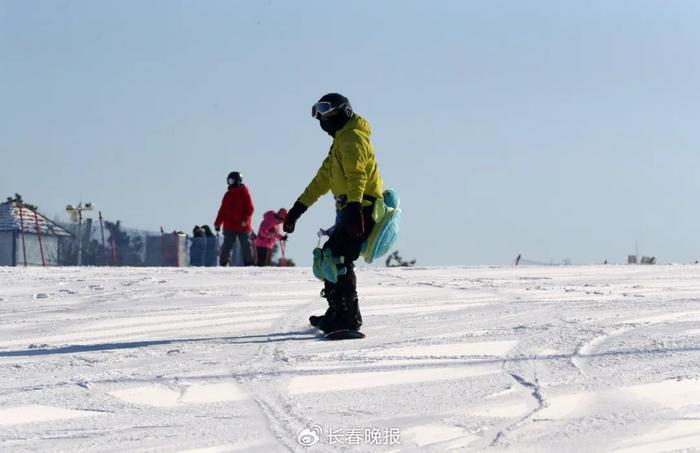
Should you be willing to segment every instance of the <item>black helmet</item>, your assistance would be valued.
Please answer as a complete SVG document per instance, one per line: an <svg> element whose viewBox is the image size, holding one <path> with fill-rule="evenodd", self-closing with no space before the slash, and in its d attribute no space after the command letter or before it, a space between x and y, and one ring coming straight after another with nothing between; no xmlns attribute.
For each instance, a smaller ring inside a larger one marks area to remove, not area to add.
<svg viewBox="0 0 700 453"><path fill-rule="evenodd" d="M322 129L330 135L334 137L336 132L344 126L353 115L352 107L348 99L343 95L336 93L330 93L321 97L319 101L312 106L312 116L318 120Z"/></svg>
<svg viewBox="0 0 700 453"><path fill-rule="evenodd" d="M242 183L242 177L240 173L241 172L234 171L228 174L227 181L228 185L237 187L241 185Z"/></svg>
<svg viewBox="0 0 700 453"><path fill-rule="evenodd" d="M351 117L353 113L352 107L348 99L344 96L338 93L328 93L320 98L319 101L312 106L312 116L318 120L326 119L341 113L347 118Z"/></svg>

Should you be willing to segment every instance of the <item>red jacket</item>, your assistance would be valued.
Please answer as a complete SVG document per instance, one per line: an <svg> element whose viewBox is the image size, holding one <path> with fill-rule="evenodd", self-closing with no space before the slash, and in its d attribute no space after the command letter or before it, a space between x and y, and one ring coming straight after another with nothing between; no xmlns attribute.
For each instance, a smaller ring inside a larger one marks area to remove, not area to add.
<svg viewBox="0 0 700 453"><path fill-rule="evenodd" d="M252 231L252 217L254 210L254 205L249 190L244 184L238 187L231 186L224 196L215 223L215 227L223 226L224 231L243 232L248 232Z"/></svg>

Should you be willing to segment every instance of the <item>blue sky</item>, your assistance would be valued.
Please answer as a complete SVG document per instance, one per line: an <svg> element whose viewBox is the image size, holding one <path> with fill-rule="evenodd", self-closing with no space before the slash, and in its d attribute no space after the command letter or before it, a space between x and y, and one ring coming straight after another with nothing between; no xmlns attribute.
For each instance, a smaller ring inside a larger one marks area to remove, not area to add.
<svg viewBox="0 0 700 453"><path fill-rule="evenodd" d="M538 261L621 262L639 240L640 252L675 262L700 260L699 222L700 114L700 3L693 1L443 1L324 2L318 1L0 1L0 197L19 192L51 217L80 200L94 202L107 217L137 228L190 231L194 224L213 223L229 171L240 170L255 197L257 225L265 210L290 206L312 177L331 143L310 116L310 105L324 93L337 90L349 97L356 111L371 121L379 165L387 186L400 191L404 212L399 251L425 265L510 263L518 253ZM332 223L334 213L329 195L303 216L287 250L300 264L308 264L318 228Z"/></svg>

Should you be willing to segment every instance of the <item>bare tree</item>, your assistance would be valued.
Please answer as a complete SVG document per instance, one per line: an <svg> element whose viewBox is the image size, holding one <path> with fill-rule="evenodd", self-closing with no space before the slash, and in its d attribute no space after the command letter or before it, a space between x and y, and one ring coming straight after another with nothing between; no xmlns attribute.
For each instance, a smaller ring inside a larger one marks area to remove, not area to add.
<svg viewBox="0 0 700 453"><path fill-rule="evenodd" d="M13 198L12 196L6 198L6 202L16 202L34 211L38 211L38 207L35 205L27 203L22 199L22 195L18 193L15 193Z"/></svg>

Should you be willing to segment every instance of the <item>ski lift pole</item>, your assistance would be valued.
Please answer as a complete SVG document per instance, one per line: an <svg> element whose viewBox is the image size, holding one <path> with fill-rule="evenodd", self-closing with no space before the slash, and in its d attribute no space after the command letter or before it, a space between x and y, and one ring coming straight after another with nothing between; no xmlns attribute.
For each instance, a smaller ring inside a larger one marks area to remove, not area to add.
<svg viewBox="0 0 700 453"><path fill-rule="evenodd" d="M19 207L20 225L20 229L22 241L23 257L24 261L24 265L26 268L27 264L26 250L25 237L24 231L23 214L23 207L20 203L16 202L18 207Z"/></svg>
<svg viewBox="0 0 700 453"><path fill-rule="evenodd" d="M111 237L112 253L112 265L116 267L117 265L117 252L116 243L113 224L112 226L110 226Z"/></svg>
<svg viewBox="0 0 700 453"><path fill-rule="evenodd" d="M109 265L108 264L108 261L107 252L105 244L104 229L103 217L101 211L99 211L99 216L100 226L102 245L103 246L104 260L105 266Z"/></svg>
<svg viewBox="0 0 700 453"><path fill-rule="evenodd" d="M35 222L36 229L39 242L40 253L42 262L42 267L46 266L45 258L43 248L43 244L42 240L41 231L38 218L36 211L33 211Z"/></svg>
<svg viewBox="0 0 700 453"><path fill-rule="evenodd" d="M175 254L174 252L175 261L174 265L175 267L179 267L180 254L179 253L179 236L177 232L178 231L173 231L173 240L174 248Z"/></svg>
<svg viewBox="0 0 700 453"><path fill-rule="evenodd" d="M163 264L163 266L167 266L166 257L166 252L165 235L163 226L160 227L161 235L162 256Z"/></svg>
<svg viewBox="0 0 700 453"><path fill-rule="evenodd" d="M281 240L280 243L280 247L281 257L279 261L280 266L287 266L287 261L285 256L286 246L286 240Z"/></svg>

